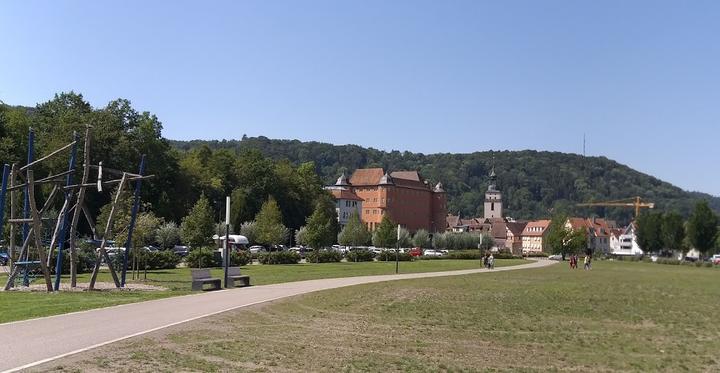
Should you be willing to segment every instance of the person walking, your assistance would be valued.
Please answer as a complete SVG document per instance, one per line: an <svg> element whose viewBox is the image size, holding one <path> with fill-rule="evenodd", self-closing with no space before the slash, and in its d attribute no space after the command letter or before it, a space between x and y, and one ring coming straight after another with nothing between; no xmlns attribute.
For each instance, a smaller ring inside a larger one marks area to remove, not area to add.
<svg viewBox="0 0 720 373"><path fill-rule="evenodd" d="M584 259L584 268L585 270L589 270L590 268L590 258L587 254Z"/></svg>
<svg viewBox="0 0 720 373"><path fill-rule="evenodd" d="M494 269L494 257L491 253L488 259L488 268L490 269Z"/></svg>

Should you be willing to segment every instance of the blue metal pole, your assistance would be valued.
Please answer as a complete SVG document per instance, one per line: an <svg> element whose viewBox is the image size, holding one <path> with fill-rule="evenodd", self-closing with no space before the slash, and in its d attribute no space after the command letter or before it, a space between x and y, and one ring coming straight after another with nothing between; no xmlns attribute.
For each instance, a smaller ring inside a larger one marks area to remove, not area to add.
<svg viewBox="0 0 720 373"><path fill-rule="evenodd" d="M66 208L61 217L62 221L57 243L58 243L58 250L56 264L56 273L55 277L54 290L59 291L63 261L63 251L68 229L68 221L71 199L72 194L70 190L66 190L65 193ZM73 140L75 143L72 148L69 163L69 171L72 171L76 165L77 145L79 137L76 131L73 135ZM72 185L73 174L71 173L66 176L66 186ZM80 208L79 206L75 208Z"/></svg>
<svg viewBox="0 0 720 373"><path fill-rule="evenodd" d="M29 131L28 141L27 164L30 164L34 159L34 131L31 127ZM27 185L24 190L24 203L23 216L26 220L30 218L29 195L29 188ZM29 224L24 222L23 227L23 243L27 240L29 233ZM29 286L29 273L27 265L26 266L23 277L23 286ZM18 258L21 260L28 261L29 255L30 250L27 250L26 253L25 258ZM36 234L40 234L37 231ZM42 248L38 248L39 251Z"/></svg>
<svg viewBox="0 0 720 373"><path fill-rule="evenodd" d="M2 182L0 192L0 235L2 235L4 224L4 215L5 217L4 211L6 198L7 186L9 178L10 167L7 163L3 167Z"/></svg>
<svg viewBox="0 0 720 373"><path fill-rule="evenodd" d="M125 250L123 256L123 266L121 276L121 287L125 287L128 262L128 257L132 247L132 237L137 215L139 208L140 196L141 180L137 180L135 185L134 198L134 203L132 209L130 225L128 231L128 237L125 246ZM143 153L141 160L138 174L142 176L144 174L146 157Z"/></svg>
<svg viewBox="0 0 720 373"><path fill-rule="evenodd" d="M34 161L34 130L31 128L29 132L28 140L27 159L27 165ZM24 202L23 217L28 220L30 216L29 207L29 195L28 186L26 186L24 190ZM23 227L23 243L27 238L29 230L29 224L24 222Z"/></svg>

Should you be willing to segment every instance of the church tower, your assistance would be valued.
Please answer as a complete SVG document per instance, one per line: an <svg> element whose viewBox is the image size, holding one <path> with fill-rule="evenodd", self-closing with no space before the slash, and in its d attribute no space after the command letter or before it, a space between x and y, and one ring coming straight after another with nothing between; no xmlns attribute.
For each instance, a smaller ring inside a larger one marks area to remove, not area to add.
<svg viewBox="0 0 720 373"><path fill-rule="evenodd" d="M487 191L485 195L484 210L484 219L499 218L503 218L503 211L502 196L501 192L497 189L496 182L497 177L496 176L495 169L494 164L490 174L490 183Z"/></svg>

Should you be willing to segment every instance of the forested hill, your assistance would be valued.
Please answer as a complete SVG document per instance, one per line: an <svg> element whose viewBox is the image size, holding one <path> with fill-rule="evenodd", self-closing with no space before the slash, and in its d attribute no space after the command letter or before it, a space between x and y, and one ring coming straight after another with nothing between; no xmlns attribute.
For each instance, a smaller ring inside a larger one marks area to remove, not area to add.
<svg viewBox="0 0 720 373"><path fill-rule="evenodd" d="M579 202L615 200L638 196L656 203L656 208L665 211L675 210L687 216L698 199L707 199L714 210L720 211L720 198L701 193L689 192L604 157L586 157L556 152L523 151L479 152L468 154L425 154L395 151L387 152L355 145L341 145L293 140L276 140L263 137L243 137L243 140L201 141L170 141L172 146L182 151L188 151L206 145L213 149L228 149L240 152L247 149L258 149L266 156L276 159L286 159L296 164L308 161L314 161L323 180L332 184L342 172L350 173L357 168L378 167L393 170L419 170L424 177L433 183L442 182L448 194L450 213L460 212L465 217L482 215L482 206L492 160L494 155L499 188L503 191L507 215L519 219L532 219L546 217L557 211L563 211L571 214L604 216L626 222L630 220L633 209L611 208L579 208L574 205Z"/></svg>

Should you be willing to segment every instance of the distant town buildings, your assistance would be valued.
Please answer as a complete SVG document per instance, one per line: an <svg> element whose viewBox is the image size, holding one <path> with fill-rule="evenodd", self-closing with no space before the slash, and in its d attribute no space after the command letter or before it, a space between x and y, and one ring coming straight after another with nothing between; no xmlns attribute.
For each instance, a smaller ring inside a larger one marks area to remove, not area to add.
<svg viewBox="0 0 720 373"><path fill-rule="evenodd" d="M546 241L551 221L549 220L539 220L528 222L522 234L522 251L524 254L544 252L546 251Z"/></svg>
<svg viewBox="0 0 720 373"><path fill-rule="evenodd" d="M341 186L333 186L327 188L331 193L335 199L336 205L336 212L338 217L338 221L341 229L344 228L352 214L356 213L361 216L363 203L363 199L358 196L348 188L340 185ZM337 181L336 185L342 184L345 177L343 174ZM344 182L346 185L347 181L345 178Z"/></svg>
<svg viewBox="0 0 720 373"><path fill-rule="evenodd" d="M397 171L389 173L381 168L357 169L348 180L343 174L333 186L328 187L338 201L344 196L337 190L350 192L359 198L361 204L360 213L361 219L371 231L376 229L385 215L389 216L391 220L412 232L422 229L432 232L445 231L445 220L447 213L446 194L441 183L437 183L433 188L428 181L421 178L417 171Z"/></svg>

